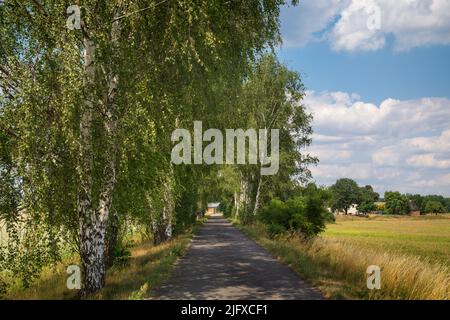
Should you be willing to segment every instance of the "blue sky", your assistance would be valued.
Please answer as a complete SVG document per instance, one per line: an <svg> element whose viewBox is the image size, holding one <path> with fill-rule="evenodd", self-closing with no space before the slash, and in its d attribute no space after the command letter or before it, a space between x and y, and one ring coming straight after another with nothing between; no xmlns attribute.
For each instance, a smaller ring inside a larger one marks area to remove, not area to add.
<svg viewBox="0 0 450 320"><path fill-rule="evenodd" d="M312 170L314 178L318 183L328 185L343 176L353 178L360 184L372 184L381 195L387 190L398 190L403 192L424 194L435 193L450 196L450 0L303 0L298 7L284 7L281 13L281 28L284 45L277 50L278 57L291 68L300 72L307 91L304 104L314 116L313 127L313 146L307 151L320 157L320 164Z"/></svg>
<svg viewBox="0 0 450 320"><path fill-rule="evenodd" d="M339 91L359 93L365 101L379 103L388 98L395 98L403 100L420 98L426 96L450 97L450 46L434 46L419 48L406 52L398 53L394 52L388 47L375 52L360 52L356 53L340 52L334 52L326 42L312 43L300 48L286 48L278 50L278 55L281 61L302 74L302 78L307 89L317 91Z"/></svg>

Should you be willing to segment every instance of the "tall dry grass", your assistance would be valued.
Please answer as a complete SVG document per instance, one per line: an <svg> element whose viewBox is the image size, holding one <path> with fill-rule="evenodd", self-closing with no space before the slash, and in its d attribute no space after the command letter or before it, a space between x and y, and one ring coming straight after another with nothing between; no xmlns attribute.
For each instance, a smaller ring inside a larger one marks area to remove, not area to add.
<svg viewBox="0 0 450 320"><path fill-rule="evenodd" d="M369 265L378 265L381 270L381 289L367 291L369 298L378 299L420 299L428 299L439 300L450 299L450 273L447 266L425 261L419 257L402 254L395 254L391 252L382 252L371 249L363 248L341 241L318 238L311 244L306 245L295 239L290 240L290 245L304 251L311 259L328 263L335 273L356 286L365 285L367 278L366 270Z"/></svg>

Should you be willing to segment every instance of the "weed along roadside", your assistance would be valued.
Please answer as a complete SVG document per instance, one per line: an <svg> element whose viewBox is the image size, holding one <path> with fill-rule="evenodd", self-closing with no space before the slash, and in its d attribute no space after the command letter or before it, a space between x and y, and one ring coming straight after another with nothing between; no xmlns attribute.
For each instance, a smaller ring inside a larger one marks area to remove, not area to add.
<svg viewBox="0 0 450 320"><path fill-rule="evenodd" d="M161 285L169 277L175 266L179 258L183 256L190 247L192 239L206 219L202 219L196 224L192 231L169 242L168 248L167 248L160 253L160 260L152 263L157 264L154 269L149 269L148 274L142 277L141 282L146 281L139 289L132 292L128 298L129 299L136 300L149 299L153 290ZM115 288L110 288L113 293ZM124 278L127 276L123 273ZM123 298L127 300L127 297ZM135 281L136 285L137 281Z"/></svg>
<svg viewBox="0 0 450 320"><path fill-rule="evenodd" d="M190 231L171 240L168 243L155 246L157 253L155 254L143 252L140 261L137 262L134 269L128 269L118 272L118 279L111 281L104 289L107 299L129 299L136 300L149 299L153 290L161 285L169 277L177 262L186 252L190 247L192 239L205 220L201 219ZM118 297L117 292L125 291ZM140 271L143 267L144 272ZM133 289L131 293L128 292Z"/></svg>

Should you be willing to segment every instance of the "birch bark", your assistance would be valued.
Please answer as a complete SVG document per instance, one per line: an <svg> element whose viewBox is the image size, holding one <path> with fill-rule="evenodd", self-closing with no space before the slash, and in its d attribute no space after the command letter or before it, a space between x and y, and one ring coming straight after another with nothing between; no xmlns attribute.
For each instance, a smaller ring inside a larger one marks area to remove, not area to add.
<svg viewBox="0 0 450 320"><path fill-rule="evenodd" d="M104 152L107 160L101 177L99 177L101 187L98 202L98 208L94 208L93 198L93 160L95 156L93 148L93 133L92 129L95 94L95 75L96 67L95 54L96 46L94 41L85 36L84 41L85 84L86 90L86 96L82 113L80 127L80 178L82 187L79 196L79 206L78 211L80 219L80 254L83 270L83 286L81 296L87 296L101 290L105 283L106 269L106 257L105 252L106 230L112 202L112 195L116 181L116 160L117 146L116 142L117 126L115 98L119 79L117 74L110 75L106 92L101 106L103 123L106 135L106 144ZM112 44L117 43L120 30L118 20L112 24L111 34Z"/></svg>
<svg viewBox="0 0 450 320"><path fill-rule="evenodd" d="M93 175L93 161L94 157L92 129L93 115L93 109L95 78L95 53L96 47L94 42L85 36L84 41L85 86L86 90L86 94L81 116L80 129L80 154L79 175L81 187L78 197L78 211L80 222L80 254L83 270L83 288L81 292L81 296L86 296L101 289L104 284L104 277L105 273L104 264L104 233L102 230L102 224L104 220L99 217L93 207L92 199Z"/></svg>

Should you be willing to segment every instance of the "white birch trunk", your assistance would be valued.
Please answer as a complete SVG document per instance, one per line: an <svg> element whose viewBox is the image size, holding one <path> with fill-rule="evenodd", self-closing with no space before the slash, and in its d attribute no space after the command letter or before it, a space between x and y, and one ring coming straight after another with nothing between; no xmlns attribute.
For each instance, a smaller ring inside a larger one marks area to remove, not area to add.
<svg viewBox="0 0 450 320"><path fill-rule="evenodd" d="M257 184L257 188L254 205L253 216L257 216L256 215L260 207L260 193L262 181L262 177L260 174Z"/></svg>
<svg viewBox="0 0 450 320"><path fill-rule="evenodd" d="M234 195L234 205L236 209L235 214L238 218L239 214L239 201L237 192L235 190Z"/></svg>
<svg viewBox="0 0 450 320"><path fill-rule="evenodd" d="M94 155L92 140L93 98L93 94L95 79L95 52L96 46L92 40L85 38L84 43L85 49L84 53L85 73L86 98L82 112L80 127L80 163L79 167L81 186L78 202L78 207L80 222L80 254L83 270L83 283L82 296L86 296L100 290L104 284L104 277L105 273L104 264L104 232L101 219L97 216L96 212L93 207L92 198L93 161Z"/></svg>
<svg viewBox="0 0 450 320"><path fill-rule="evenodd" d="M173 192L173 186L169 180L163 187L162 194L163 203L161 210L161 214L157 216L157 219L154 223L154 244L157 245L166 241L172 237L172 219L174 207L175 206Z"/></svg>
<svg viewBox="0 0 450 320"><path fill-rule="evenodd" d="M104 109L103 121L107 139L105 151L107 159L104 175L101 179L102 186L97 209L93 209L92 196L92 179L94 151L92 145L92 121L95 84L95 42L85 37L84 43L85 47L84 58L85 66L87 95L80 125L81 139L81 157L82 173L81 178L83 189L80 195L79 204L80 228L80 253L83 269L83 288L81 294L85 296L99 292L105 283L106 269L105 249L106 231L112 200L112 194L116 181L115 167L116 163L116 141L115 137L117 124L114 115L114 100L118 84L118 75L111 75L103 104ZM118 22L114 22L112 28L112 42L117 41L119 29Z"/></svg>

